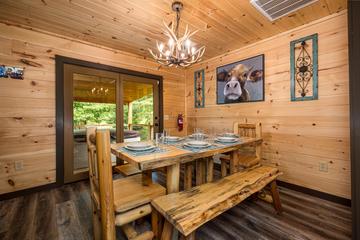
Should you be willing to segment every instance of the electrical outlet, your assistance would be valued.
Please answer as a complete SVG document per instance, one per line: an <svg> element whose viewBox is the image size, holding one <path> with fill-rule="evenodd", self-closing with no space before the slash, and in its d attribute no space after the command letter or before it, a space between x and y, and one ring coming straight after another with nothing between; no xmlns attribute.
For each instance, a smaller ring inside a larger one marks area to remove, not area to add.
<svg viewBox="0 0 360 240"><path fill-rule="evenodd" d="M23 169L23 161L19 160L21 161L15 161L15 171L19 171Z"/></svg>
<svg viewBox="0 0 360 240"><path fill-rule="evenodd" d="M324 172L328 172L328 163L324 162L320 162L319 165L319 171Z"/></svg>

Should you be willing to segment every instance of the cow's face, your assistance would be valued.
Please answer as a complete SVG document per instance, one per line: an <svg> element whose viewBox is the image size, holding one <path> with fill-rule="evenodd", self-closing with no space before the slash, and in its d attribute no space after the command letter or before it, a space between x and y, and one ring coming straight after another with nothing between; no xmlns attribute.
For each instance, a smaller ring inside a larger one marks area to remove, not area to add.
<svg viewBox="0 0 360 240"><path fill-rule="evenodd" d="M239 64L233 68L229 73L227 77L227 82L224 88L224 94L225 98L232 100L234 100L239 99L243 92L242 88L244 88L245 83L248 78L249 69L244 65L243 64Z"/></svg>

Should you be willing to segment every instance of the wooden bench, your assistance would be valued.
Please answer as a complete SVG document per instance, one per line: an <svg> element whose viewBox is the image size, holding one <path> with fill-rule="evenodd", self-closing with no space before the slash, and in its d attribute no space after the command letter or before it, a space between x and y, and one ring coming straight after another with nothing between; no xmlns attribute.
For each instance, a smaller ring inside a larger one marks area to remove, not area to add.
<svg viewBox="0 0 360 240"><path fill-rule="evenodd" d="M266 185L270 184L270 189L274 206L277 212L281 212L281 205L276 183L276 178L281 174L276 167L264 166L259 166L230 175L215 182L207 183L182 192L170 194L156 198L152 202L153 207L166 219L163 232L161 239L167 239L171 238L172 225L187 239L194 239L196 229L220 214L235 206L251 195L263 189Z"/></svg>

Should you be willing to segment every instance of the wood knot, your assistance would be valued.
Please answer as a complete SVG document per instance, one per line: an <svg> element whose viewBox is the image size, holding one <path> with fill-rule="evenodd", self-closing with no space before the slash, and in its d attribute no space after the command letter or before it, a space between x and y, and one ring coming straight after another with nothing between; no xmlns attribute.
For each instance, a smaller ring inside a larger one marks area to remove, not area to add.
<svg viewBox="0 0 360 240"><path fill-rule="evenodd" d="M13 119L18 120L22 120L24 118L22 117L13 117Z"/></svg>
<svg viewBox="0 0 360 240"><path fill-rule="evenodd" d="M34 86L38 85L37 84L35 81L31 81L31 85Z"/></svg>
<svg viewBox="0 0 360 240"><path fill-rule="evenodd" d="M43 67L42 64L38 63L34 61L32 61L25 59L20 59L20 63L21 62L27 65L34 67Z"/></svg>
<svg viewBox="0 0 360 240"><path fill-rule="evenodd" d="M14 186L15 186L15 182L11 179L9 179L8 182L9 185Z"/></svg>
<svg viewBox="0 0 360 240"><path fill-rule="evenodd" d="M53 126L52 122L51 124L50 122L48 125L48 128L52 128Z"/></svg>

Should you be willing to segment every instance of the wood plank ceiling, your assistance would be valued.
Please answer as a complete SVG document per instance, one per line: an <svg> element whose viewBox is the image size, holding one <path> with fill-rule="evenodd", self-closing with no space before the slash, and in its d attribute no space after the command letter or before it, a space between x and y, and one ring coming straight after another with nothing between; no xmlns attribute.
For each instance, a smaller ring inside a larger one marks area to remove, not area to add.
<svg viewBox="0 0 360 240"><path fill-rule="evenodd" d="M171 9L172 0L46 0L1 0L0 13L0 22L14 24L19 24L82 40L120 50L145 56L149 56L147 49L154 48L157 39L165 41L165 37L162 33L162 21L170 22L174 15ZM207 49L204 58L210 58L269 37L347 8L347 0L321 0L294 13L272 22L259 13L247 0L183 0L184 6L180 31L184 29L184 23L188 24L191 30L199 29L201 31L193 38L194 42L205 45Z"/></svg>

